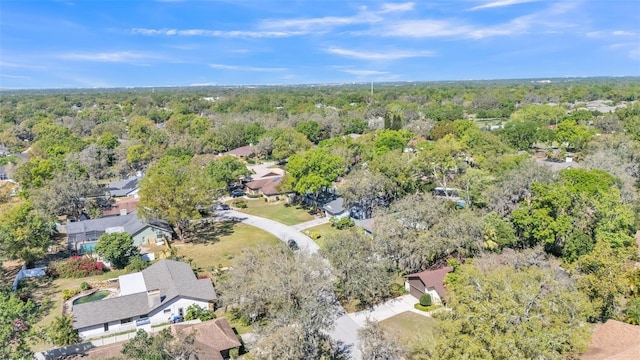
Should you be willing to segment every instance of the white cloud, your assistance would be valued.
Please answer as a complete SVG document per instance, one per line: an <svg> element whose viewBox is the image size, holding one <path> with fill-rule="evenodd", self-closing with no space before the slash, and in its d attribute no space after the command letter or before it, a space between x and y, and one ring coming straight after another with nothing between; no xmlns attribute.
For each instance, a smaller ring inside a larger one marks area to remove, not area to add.
<svg viewBox="0 0 640 360"><path fill-rule="evenodd" d="M125 52L113 52L91 53L73 53L59 54L57 57L62 59L69 60L88 61L101 62L128 62L152 58L152 57L146 54L139 53L133 52Z"/></svg>
<svg viewBox="0 0 640 360"><path fill-rule="evenodd" d="M379 9L378 13L401 12L412 11L414 7L415 3L411 2L406 2L408 3L386 3L382 5L380 11Z"/></svg>
<svg viewBox="0 0 640 360"><path fill-rule="evenodd" d="M340 71L350 74L358 76L364 76L381 75L390 74L387 72L373 70L355 69L344 69Z"/></svg>
<svg viewBox="0 0 640 360"><path fill-rule="evenodd" d="M241 71L262 72L281 72L289 70L286 68L260 67L244 66L240 66L220 64L208 64L211 68L223 70Z"/></svg>
<svg viewBox="0 0 640 360"><path fill-rule="evenodd" d="M15 75L5 74L0 74L0 77L4 78L15 79L30 79L30 77L26 76Z"/></svg>
<svg viewBox="0 0 640 360"><path fill-rule="evenodd" d="M423 57L430 57L436 54L432 51L402 51L376 52L359 51L334 47L327 48L327 52L332 54L363 60L372 60L376 61L387 60L397 60L406 58Z"/></svg>
<svg viewBox="0 0 640 360"><path fill-rule="evenodd" d="M616 30L618 31L614 31L611 33L615 36L635 36L638 34L634 32L625 31L621 30Z"/></svg>
<svg viewBox="0 0 640 360"><path fill-rule="evenodd" d="M151 36L161 35L170 36L198 36L209 37L232 38L278 38L300 35L303 33L288 31L225 31L201 29L186 29L182 30L174 29L158 29L134 28L130 30L133 34Z"/></svg>
<svg viewBox="0 0 640 360"><path fill-rule="evenodd" d="M454 36L466 34L474 29L468 25L449 20L426 20L414 20L394 23L386 26L382 33L389 36L410 37L421 38Z"/></svg>
<svg viewBox="0 0 640 360"><path fill-rule="evenodd" d="M297 31L307 33L321 31L325 31L334 27L377 22L382 21L382 18L374 14L365 11L353 16L347 17L342 17L330 16L318 18L286 19L268 20L264 21L260 24L262 28L271 29L294 29Z"/></svg>
<svg viewBox="0 0 640 360"><path fill-rule="evenodd" d="M493 8L509 6L514 5L531 2L540 1L541 0L498 0L496 1L491 1L481 5L470 8L469 10L473 11L477 10Z"/></svg>

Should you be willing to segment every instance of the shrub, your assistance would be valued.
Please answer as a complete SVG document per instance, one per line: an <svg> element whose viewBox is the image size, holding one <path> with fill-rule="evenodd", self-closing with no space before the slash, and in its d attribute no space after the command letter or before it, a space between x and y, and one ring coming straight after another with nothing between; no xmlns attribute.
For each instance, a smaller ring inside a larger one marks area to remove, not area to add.
<svg viewBox="0 0 640 360"><path fill-rule="evenodd" d="M312 231L309 233L309 237L313 239L314 240L316 240L320 238L321 236L322 235L318 232L316 231Z"/></svg>
<svg viewBox="0 0 640 360"><path fill-rule="evenodd" d="M86 291L92 288L91 287L87 282L82 282L80 285L81 290Z"/></svg>
<svg viewBox="0 0 640 360"><path fill-rule="evenodd" d="M64 301L68 300L74 296L80 293L80 290L78 289L63 289L62 293L63 299Z"/></svg>
<svg viewBox="0 0 640 360"><path fill-rule="evenodd" d="M233 203L235 207L240 208L247 208L247 204L245 200L241 199L238 199L233 202Z"/></svg>
<svg viewBox="0 0 640 360"><path fill-rule="evenodd" d="M434 310L440 307L439 305L424 306L418 303L417 302L414 306L415 309L422 311L429 312Z"/></svg>
<svg viewBox="0 0 640 360"><path fill-rule="evenodd" d="M185 316L185 320L189 321L190 320L198 319L202 321L206 321L208 320L215 319L216 317L215 313L207 309L202 308L196 304L191 304L187 309Z"/></svg>
<svg viewBox="0 0 640 360"><path fill-rule="evenodd" d="M334 218L331 219L332 226L340 230L352 227L355 225L355 222L351 219L347 217L344 217L337 220Z"/></svg>
<svg viewBox="0 0 640 360"><path fill-rule="evenodd" d="M422 295L419 300L420 305L424 306L428 306L432 305L432 299L430 294L426 293Z"/></svg>
<svg viewBox="0 0 640 360"><path fill-rule="evenodd" d="M131 258L130 257L129 264L124 268L127 270L133 272L139 272L143 270L149 266L149 263L143 259L142 258L141 256L135 256Z"/></svg>
<svg viewBox="0 0 640 360"><path fill-rule="evenodd" d="M74 256L65 261L53 262L49 267L49 274L55 277L70 278L77 278L101 274L106 270L103 264L95 259L90 257Z"/></svg>

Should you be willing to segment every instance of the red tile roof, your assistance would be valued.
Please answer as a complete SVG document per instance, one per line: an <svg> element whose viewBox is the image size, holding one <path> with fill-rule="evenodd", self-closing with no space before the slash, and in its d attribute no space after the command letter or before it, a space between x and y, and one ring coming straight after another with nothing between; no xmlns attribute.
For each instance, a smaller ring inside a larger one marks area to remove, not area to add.
<svg viewBox="0 0 640 360"><path fill-rule="evenodd" d="M444 286L444 279L447 274L453 271L453 267L446 267L436 270L427 270L417 273L406 275L404 276L409 279L413 279L417 278L428 288L434 288L440 297L440 298L444 298L446 295L446 290Z"/></svg>
<svg viewBox="0 0 640 360"><path fill-rule="evenodd" d="M591 342L587 352L581 356L581 360L633 360L640 359L640 326L628 324L613 320L609 320L596 328L592 335Z"/></svg>

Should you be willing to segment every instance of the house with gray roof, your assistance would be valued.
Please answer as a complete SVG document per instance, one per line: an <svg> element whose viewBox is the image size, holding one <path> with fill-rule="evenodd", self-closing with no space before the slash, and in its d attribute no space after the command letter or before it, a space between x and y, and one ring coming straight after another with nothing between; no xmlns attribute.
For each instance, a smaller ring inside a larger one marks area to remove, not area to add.
<svg viewBox="0 0 640 360"><path fill-rule="evenodd" d="M327 203L322 207L328 217L334 217L339 219L345 217L349 217L349 212L345 209L344 204L344 199L341 197L337 197L337 198Z"/></svg>
<svg viewBox="0 0 640 360"><path fill-rule="evenodd" d="M112 182L109 183L108 193L112 197L120 197L133 196L137 194L138 188L138 182L142 177L136 175L123 180Z"/></svg>
<svg viewBox="0 0 640 360"><path fill-rule="evenodd" d="M144 244L167 240L171 240L173 232L169 224L163 221L155 219L139 219L136 211L127 214L123 213L122 215L73 222L69 222L66 227L69 249L81 253L91 250L95 248L95 244L101 235L105 233L122 232L127 232L133 237L134 245L139 246Z"/></svg>
<svg viewBox="0 0 640 360"><path fill-rule="evenodd" d="M169 322L172 319L185 316L188 306L195 304L203 308L213 310L217 298L214 288L210 279L198 279L189 265L185 263L166 259L162 259L141 272L123 275L118 278L120 286L120 292L118 296L76 305L72 307L73 321L73 328L78 330L80 335L83 339L108 335Z"/></svg>

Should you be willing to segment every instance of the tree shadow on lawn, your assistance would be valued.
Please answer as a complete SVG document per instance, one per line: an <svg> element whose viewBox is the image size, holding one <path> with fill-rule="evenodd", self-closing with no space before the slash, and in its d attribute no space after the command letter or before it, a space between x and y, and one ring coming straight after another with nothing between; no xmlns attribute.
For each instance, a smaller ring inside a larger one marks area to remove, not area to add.
<svg viewBox="0 0 640 360"><path fill-rule="evenodd" d="M213 244L219 241L221 236L228 236L234 233L234 223L236 222L227 220L223 221L218 221L211 219L203 219L192 224L186 237L184 242L196 244Z"/></svg>

